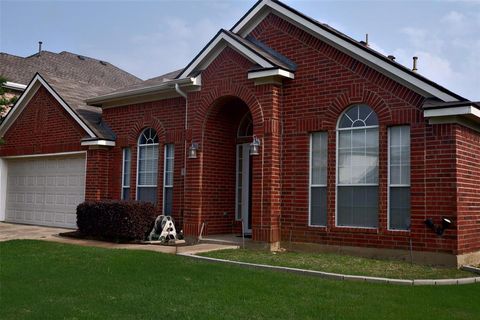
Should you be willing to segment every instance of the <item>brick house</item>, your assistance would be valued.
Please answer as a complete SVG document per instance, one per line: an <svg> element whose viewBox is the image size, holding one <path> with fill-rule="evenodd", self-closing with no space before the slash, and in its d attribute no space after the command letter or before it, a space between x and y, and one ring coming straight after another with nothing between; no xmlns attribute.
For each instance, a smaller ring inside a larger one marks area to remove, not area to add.
<svg viewBox="0 0 480 320"><path fill-rule="evenodd" d="M198 235L203 225L204 235L245 232L275 248L283 241L374 255L408 256L410 249L415 260L456 265L480 261L480 195L478 191L480 174L480 104L470 101L427 79L327 25L318 22L275 0L260 0L229 30L221 30L184 69L102 94L86 90L86 108L102 110L102 117L95 122L78 115L68 102L59 97L48 79L37 73L0 128L0 135L6 142L0 149L0 211L23 217L36 216L38 191L40 204L62 202L79 203L74 192L56 195L55 190L83 187L86 200L116 199L153 201L167 214L172 215L187 235ZM26 168L50 166L59 171L66 167L75 168L50 179L53 192L45 193L40 187L49 182ZM48 223L55 224L55 213Z"/></svg>

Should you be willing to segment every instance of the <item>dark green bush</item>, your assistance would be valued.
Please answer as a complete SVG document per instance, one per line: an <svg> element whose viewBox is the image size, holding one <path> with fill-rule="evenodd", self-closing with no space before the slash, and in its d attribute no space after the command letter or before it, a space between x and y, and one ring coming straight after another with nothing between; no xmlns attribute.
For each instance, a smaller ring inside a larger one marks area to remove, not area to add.
<svg viewBox="0 0 480 320"><path fill-rule="evenodd" d="M115 240L144 240L146 236L151 230L158 212L153 204L131 201L87 201L77 206L77 224L79 231L82 235L98 237Z"/></svg>

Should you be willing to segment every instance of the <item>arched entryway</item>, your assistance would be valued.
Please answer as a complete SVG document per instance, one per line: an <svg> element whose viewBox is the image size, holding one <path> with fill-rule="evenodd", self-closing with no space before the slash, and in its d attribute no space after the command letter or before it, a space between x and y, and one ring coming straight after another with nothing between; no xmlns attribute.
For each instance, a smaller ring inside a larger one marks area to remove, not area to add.
<svg viewBox="0 0 480 320"><path fill-rule="evenodd" d="M206 224L206 233L210 234L242 233L250 234L252 229L252 158L249 153L254 127L252 115L247 104L239 98L234 96L226 96L218 99L214 102L208 112L203 125L202 152L202 219Z"/></svg>

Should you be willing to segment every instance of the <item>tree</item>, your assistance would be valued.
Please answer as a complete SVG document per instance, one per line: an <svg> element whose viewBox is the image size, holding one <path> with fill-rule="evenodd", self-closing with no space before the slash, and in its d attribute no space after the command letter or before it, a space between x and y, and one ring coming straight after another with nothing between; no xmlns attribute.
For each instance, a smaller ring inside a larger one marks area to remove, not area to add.
<svg viewBox="0 0 480 320"><path fill-rule="evenodd" d="M11 106L16 102L18 98L17 96L9 97L6 96L7 91L6 90L4 86L4 85L7 81L4 77L0 76L0 124L3 119L2 115L7 108Z"/></svg>

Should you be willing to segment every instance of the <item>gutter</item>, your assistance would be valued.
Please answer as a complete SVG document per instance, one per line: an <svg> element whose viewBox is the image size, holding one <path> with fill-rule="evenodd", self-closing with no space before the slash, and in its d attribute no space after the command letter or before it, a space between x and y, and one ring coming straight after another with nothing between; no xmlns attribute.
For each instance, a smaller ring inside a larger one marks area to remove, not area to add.
<svg viewBox="0 0 480 320"><path fill-rule="evenodd" d="M92 98L86 99L85 102L89 105L99 106L106 102L113 101L121 99L142 96L157 93L172 91L176 91L176 87L201 86L201 76L196 77L191 77L173 80L169 81L156 85L134 89L129 90L121 92L113 93Z"/></svg>
<svg viewBox="0 0 480 320"><path fill-rule="evenodd" d="M23 92L27 87L27 85L6 81L3 86L4 88L18 91L22 91Z"/></svg>

